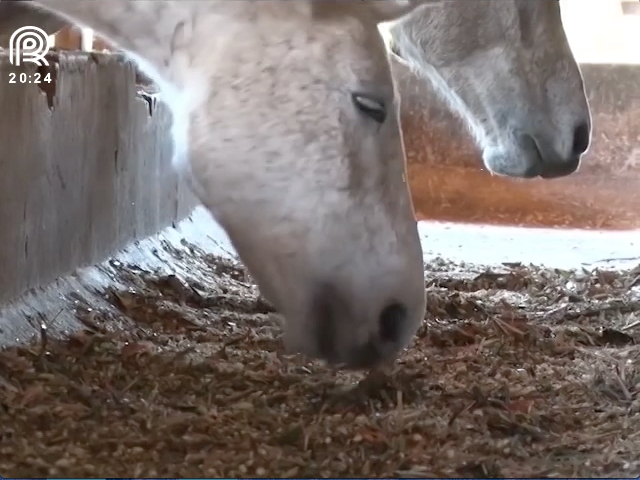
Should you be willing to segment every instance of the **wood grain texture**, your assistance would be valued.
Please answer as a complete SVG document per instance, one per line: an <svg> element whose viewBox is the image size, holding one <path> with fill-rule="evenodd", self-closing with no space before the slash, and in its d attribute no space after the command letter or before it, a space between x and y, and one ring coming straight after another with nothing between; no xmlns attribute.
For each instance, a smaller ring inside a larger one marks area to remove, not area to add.
<svg viewBox="0 0 640 480"><path fill-rule="evenodd" d="M117 55L59 53L49 56L51 67L57 74L48 94L37 84L9 84L9 73L34 72L36 67L30 64L20 67L10 65L6 56L0 56L0 73L3 87L0 91L0 146L0 266L0 300L11 299L30 289L44 285L80 267L101 261L134 240L141 239L186 216L196 204L185 187L178 183L171 166L171 140L168 132L170 116L163 104L146 100L136 84L134 67Z"/></svg>

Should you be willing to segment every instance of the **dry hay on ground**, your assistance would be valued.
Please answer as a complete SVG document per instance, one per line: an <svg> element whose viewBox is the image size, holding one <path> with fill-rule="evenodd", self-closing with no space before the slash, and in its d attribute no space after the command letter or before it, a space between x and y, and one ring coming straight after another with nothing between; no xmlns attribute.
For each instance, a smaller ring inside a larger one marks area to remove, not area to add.
<svg viewBox="0 0 640 480"><path fill-rule="evenodd" d="M243 270L228 261L216 260L194 250L199 272L217 280L206 287L192 279L162 278L129 266L120 272L131 284L130 290L107 293L129 326L112 331L118 319L107 313L89 312L82 319L87 328L60 342L44 335L28 347L0 351L0 475L12 477L241 477L245 476L300 477L388 476L541 477L631 477L640 474L640 327L637 322L640 299L633 296L640 273L588 272L575 273L510 266L484 273L442 262L426 266L429 302L425 326L398 365L393 382L366 398L346 399L335 394L336 387L356 384L361 374L337 372L297 356L281 356L280 325Z"/></svg>

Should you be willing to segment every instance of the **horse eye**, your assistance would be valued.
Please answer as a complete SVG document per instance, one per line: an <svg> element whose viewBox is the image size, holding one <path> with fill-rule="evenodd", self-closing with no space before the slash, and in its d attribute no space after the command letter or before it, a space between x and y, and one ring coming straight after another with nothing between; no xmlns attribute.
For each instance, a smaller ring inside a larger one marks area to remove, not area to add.
<svg viewBox="0 0 640 480"><path fill-rule="evenodd" d="M383 101L372 97L360 94L352 94L352 100L359 111L380 124L384 123L387 114L385 105Z"/></svg>

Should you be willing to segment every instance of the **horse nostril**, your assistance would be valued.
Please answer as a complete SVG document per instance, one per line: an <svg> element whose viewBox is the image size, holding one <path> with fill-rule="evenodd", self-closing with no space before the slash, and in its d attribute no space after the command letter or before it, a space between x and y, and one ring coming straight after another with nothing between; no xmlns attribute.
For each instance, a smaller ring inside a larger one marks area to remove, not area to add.
<svg viewBox="0 0 640 480"><path fill-rule="evenodd" d="M574 132L572 151L573 155L581 155L586 152L589 146L590 142L590 129L588 123L580 123L576 128Z"/></svg>
<svg viewBox="0 0 640 480"><path fill-rule="evenodd" d="M385 307L382 311L379 318L379 333L381 341L390 342L397 342L402 334L403 326L408 315L408 312L405 306L399 303L395 302Z"/></svg>
<svg viewBox="0 0 640 480"><path fill-rule="evenodd" d="M317 345L320 355L326 358L332 357L335 352L335 346L337 331L337 317L340 299L336 294L333 288L328 285L322 285L318 290L313 300L312 309L316 317L316 325Z"/></svg>

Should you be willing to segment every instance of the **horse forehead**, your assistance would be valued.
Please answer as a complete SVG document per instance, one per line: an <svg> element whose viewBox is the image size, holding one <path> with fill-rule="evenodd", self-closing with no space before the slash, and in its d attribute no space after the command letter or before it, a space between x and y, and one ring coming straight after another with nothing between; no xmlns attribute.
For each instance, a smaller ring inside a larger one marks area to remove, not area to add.
<svg viewBox="0 0 640 480"><path fill-rule="evenodd" d="M460 15L458 25L459 29L475 31L475 41L478 45L489 46L495 42L509 45L510 52L521 51L521 47L540 49L544 42L551 38L555 38L563 32L559 12L559 5L557 0L488 0L484 2L466 3L464 10L453 12L453 15Z"/></svg>
<svg viewBox="0 0 640 480"><path fill-rule="evenodd" d="M433 13L428 11L423 15L416 14L404 22L412 25L414 35L418 38L424 37L429 44L429 39L434 39L434 46L441 54L452 59L459 59L466 58L480 51L484 51L498 44L504 43L510 35L509 31L516 22L514 0L486 0L471 2L464 0L451 0L443 8Z"/></svg>

